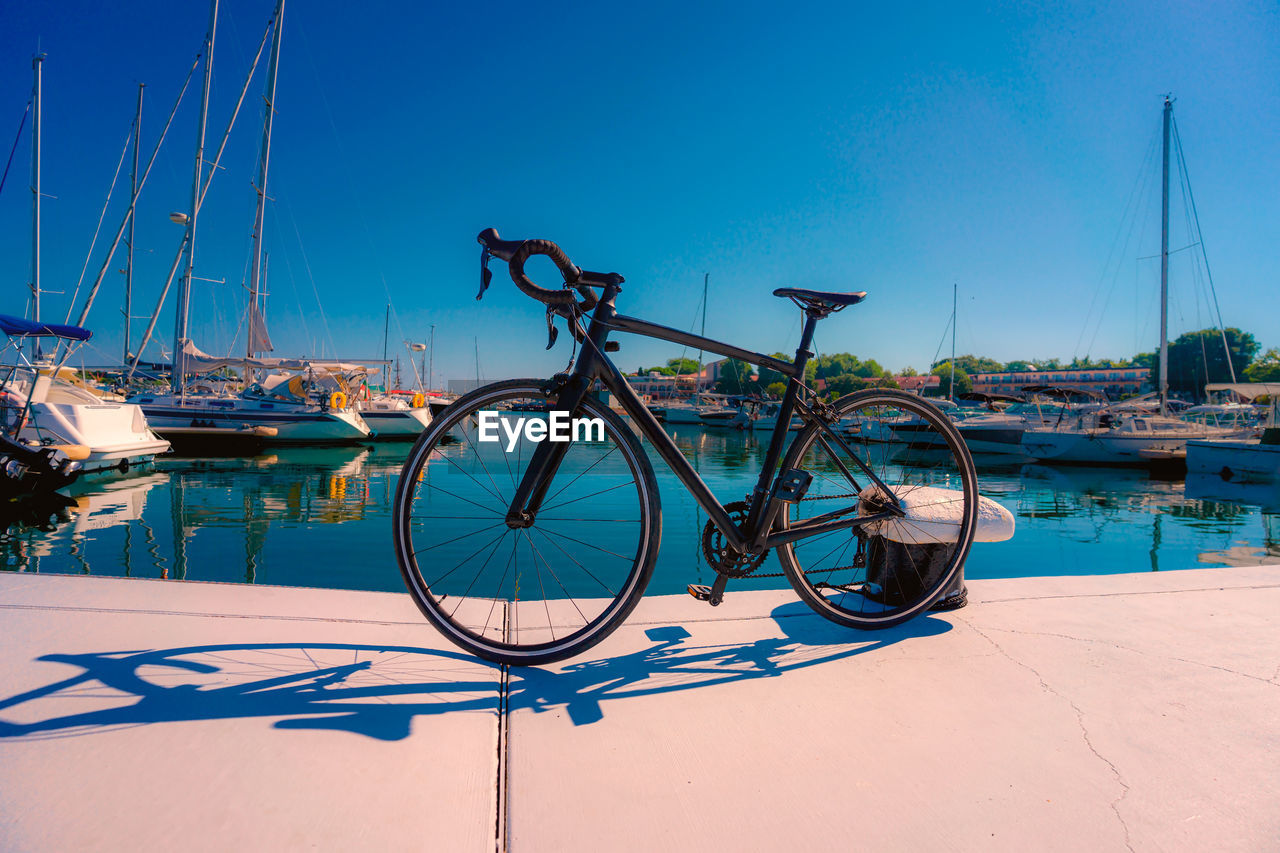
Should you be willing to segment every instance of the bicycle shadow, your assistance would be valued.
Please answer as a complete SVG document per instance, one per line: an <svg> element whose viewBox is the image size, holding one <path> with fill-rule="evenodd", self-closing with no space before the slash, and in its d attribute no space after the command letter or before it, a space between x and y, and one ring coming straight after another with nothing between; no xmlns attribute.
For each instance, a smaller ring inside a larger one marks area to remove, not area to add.
<svg viewBox="0 0 1280 853"><path fill-rule="evenodd" d="M389 742L408 738L415 720L452 712L498 713L501 669L460 652L425 648L334 643L212 644L168 649L44 655L36 660L66 664L82 670L68 678L0 699L0 740L77 736L142 725L240 718L274 719L275 729L343 731ZM565 663L557 669L510 669L505 700L507 711L565 711L575 726L601 721L607 703L782 675L880 649L908 640L938 636L952 627L945 621L927 616L886 631L856 633L818 618L797 601L771 613L783 636L742 643L697 644L684 626L668 625L647 629L645 648L612 657Z"/></svg>

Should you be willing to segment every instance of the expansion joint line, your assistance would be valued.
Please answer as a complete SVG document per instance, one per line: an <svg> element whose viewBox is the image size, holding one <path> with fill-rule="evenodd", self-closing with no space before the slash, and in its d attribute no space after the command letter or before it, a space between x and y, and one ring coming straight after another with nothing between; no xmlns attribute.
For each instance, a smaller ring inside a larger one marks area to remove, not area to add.
<svg viewBox="0 0 1280 853"><path fill-rule="evenodd" d="M496 778L495 793L495 853L506 853L509 847L508 837L510 732L510 664L501 664L498 689ZM504 641L508 640L510 629L510 605L503 604L503 633Z"/></svg>

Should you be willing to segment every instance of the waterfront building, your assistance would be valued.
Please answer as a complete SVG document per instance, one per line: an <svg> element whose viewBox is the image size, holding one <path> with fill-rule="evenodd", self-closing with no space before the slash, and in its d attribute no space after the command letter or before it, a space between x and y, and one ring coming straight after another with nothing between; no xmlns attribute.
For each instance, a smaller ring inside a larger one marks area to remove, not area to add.
<svg viewBox="0 0 1280 853"><path fill-rule="evenodd" d="M1081 389L1105 394L1110 399L1115 400L1150 391L1150 368L1132 366L1120 368L1055 369L1051 370L1009 371L970 374L974 393L1017 395L1025 386L1042 385Z"/></svg>

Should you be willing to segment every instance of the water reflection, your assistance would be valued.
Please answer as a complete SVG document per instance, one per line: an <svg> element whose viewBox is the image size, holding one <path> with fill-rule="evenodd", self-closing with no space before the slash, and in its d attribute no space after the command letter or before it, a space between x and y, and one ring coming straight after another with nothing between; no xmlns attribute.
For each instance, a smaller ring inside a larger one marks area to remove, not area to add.
<svg viewBox="0 0 1280 853"><path fill-rule="evenodd" d="M0 518L0 570L107 575L399 591L403 588L391 547L390 506L408 444L322 449L283 449L255 458L170 459L124 478L78 482L67 500ZM1127 572L1280 562L1280 486L1230 484L1217 478L1193 477L1184 482L1151 479L1143 471L1012 464L996 459L979 459L981 492L1005 504L1018 518L1018 533L1011 542L975 546L966 569L970 578ZM741 499L754 487L770 437L680 425L667 428L700 475L724 503ZM650 593L682 593L687 583L710 583L713 575L701 560L699 538L705 516L653 453L664 512L663 542ZM730 589L786 586L780 576L735 581ZM781 571L772 556L758 571L764 575Z"/></svg>

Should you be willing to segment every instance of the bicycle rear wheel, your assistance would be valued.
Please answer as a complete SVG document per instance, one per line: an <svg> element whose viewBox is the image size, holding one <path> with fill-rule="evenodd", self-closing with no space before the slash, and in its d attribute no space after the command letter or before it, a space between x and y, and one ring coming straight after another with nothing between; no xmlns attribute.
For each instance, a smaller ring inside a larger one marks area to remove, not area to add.
<svg viewBox="0 0 1280 853"><path fill-rule="evenodd" d="M588 396L573 417L599 418L604 429L574 433L531 526L510 527L504 518L538 444L525 429L531 420L547 421L552 402L538 380L512 380L488 385L461 398L435 419L410 452L397 487L394 516L396 554L407 588L426 617L452 641L476 655L495 662L518 665L549 663L585 651L609 635L637 605L651 576L661 537L661 514L657 484L650 463L628 425L605 405ZM495 412L500 420L496 442L481 439L480 412Z"/></svg>
<svg viewBox="0 0 1280 853"><path fill-rule="evenodd" d="M961 570L975 533L979 498L975 468L963 439L940 410L919 398L893 390L868 390L840 399L834 406L838 421L831 426L843 440L835 441L812 419L795 438L782 467L803 469L814 477L802 501L791 504L780 525L783 529L820 516L874 515L898 505L901 516L820 534L778 548L778 557L794 590L812 609L830 620L856 628L887 628L918 616L949 590Z"/></svg>

